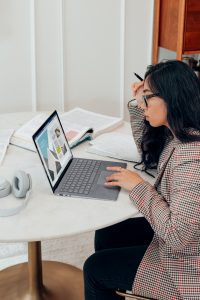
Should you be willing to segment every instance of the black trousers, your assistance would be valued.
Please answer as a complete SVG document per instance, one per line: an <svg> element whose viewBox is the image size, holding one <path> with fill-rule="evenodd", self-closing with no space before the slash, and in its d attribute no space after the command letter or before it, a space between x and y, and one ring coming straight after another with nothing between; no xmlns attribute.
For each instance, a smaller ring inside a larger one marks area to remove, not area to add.
<svg viewBox="0 0 200 300"><path fill-rule="evenodd" d="M153 237L153 230L145 218L132 218L114 225L96 231L95 236L95 253L87 259L84 265L85 300L115 300L123 299L114 293L118 288L124 290L131 290L135 275L136 275L137 269L143 257L145 252Z"/></svg>

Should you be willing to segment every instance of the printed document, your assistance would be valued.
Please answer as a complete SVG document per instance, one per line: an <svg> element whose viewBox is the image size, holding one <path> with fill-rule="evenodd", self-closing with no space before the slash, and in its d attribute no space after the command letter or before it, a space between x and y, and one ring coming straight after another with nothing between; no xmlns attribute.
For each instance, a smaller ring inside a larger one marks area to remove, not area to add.
<svg viewBox="0 0 200 300"><path fill-rule="evenodd" d="M1 164L5 156L7 148L9 144L10 139L14 131L13 129L3 129L5 130L0 130L0 164Z"/></svg>
<svg viewBox="0 0 200 300"><path fill-rule="evenodd" d="M113 132L109 133L107 133L103 134L90 142L91 147L88 147L87 152L92 153L103 156L107 156L113 158L129 161L133 161L137 162L140 161L140 154L139 154L135 143L133 138L131 134L128 134Z"/></svg>

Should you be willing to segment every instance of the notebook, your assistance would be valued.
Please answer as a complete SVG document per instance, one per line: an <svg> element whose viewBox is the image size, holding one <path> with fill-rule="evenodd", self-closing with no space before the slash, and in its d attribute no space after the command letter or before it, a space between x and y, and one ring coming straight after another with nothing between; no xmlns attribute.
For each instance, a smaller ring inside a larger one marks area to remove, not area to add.
<svg viewBox="0 0 200 300"><path fill-rule="evenodd" d="M108 187L104 185L107 176L108 176L115 172L106 170L106 166L118 166L126 168L127 164L125 163L109 161L78 158L73 157L69 144L66 137L60 120L56 110L54 111L35 133L32 137L46 174L52 190L54 194L62 196L88 198L110 200L116 200L120 191L120 187Z"/></svg>

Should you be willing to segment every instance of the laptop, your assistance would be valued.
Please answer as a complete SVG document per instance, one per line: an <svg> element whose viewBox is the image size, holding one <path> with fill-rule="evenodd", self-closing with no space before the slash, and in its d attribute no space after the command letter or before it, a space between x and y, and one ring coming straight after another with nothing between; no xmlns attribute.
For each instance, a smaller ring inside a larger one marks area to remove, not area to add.
<svg viewBox="0 0 200 300"><path fill-rule="evenodd" d="M55 195L74 197L89 198L111 200L116 200L120 191L120 187L108 187L104 185L107 176L108 176L115 172L106 170L106 166L118 166L126 168L127 164L125 163L109 161L80 158L73 157L72 153L56 110L55 110L34 134L32 137L46 174L52 190Z"/></svg>

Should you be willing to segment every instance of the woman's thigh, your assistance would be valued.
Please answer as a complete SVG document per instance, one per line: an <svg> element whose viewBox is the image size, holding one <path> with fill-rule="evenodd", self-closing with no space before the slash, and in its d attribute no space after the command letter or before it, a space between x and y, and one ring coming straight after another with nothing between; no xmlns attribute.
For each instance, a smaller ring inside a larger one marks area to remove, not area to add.
<svg viewBox="0 0 200 300"><path fill-rule="evenodd" d="M95 253L86 260L84 267L85 292L88 296L91 292L91 294L102 295L109 291L115 293L115 289L131 290L134 279L139 265L145 253L147 246L143 245L144 246L137 246L104 250ZM89 295L86 299L90 299Z"/></svg>
<svg viewBox="0 0 200 300"><path fill-rule="evenodd" d="M149 245L153 237L154 233L150 225L144 217L138 218L132 218L116 224L96 231L95 234L95 251L97 251L105 249L125 247L130 247L138 245Z"/></svg>

